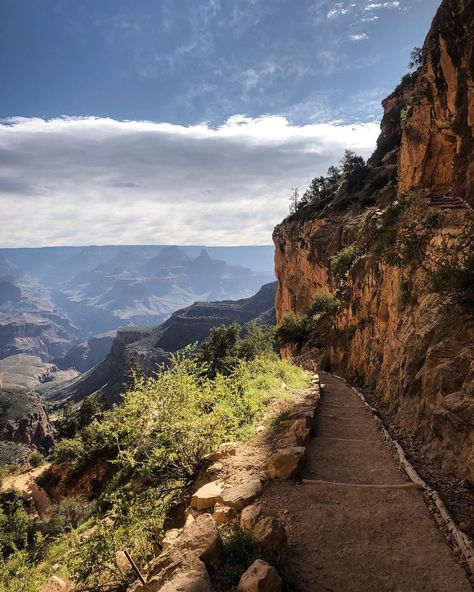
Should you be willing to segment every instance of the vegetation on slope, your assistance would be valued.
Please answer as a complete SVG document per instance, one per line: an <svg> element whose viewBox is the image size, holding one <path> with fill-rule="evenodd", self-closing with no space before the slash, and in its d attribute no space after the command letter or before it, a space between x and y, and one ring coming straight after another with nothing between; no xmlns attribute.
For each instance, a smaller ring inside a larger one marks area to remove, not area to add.
<svg viewBox="0 0 474 592"><path fill-rule="evenodd" d="M81 479L100 474L89 500L68 497L53 506L44 520L35 524L26 515L21 499L13 493L14 504L5 496L0 501L0 525L3 533L14 533L0 539L3 562L0 568L0 592L36 591L51 574L73 579L79 590L123 590L130 580L130 574L122 572L115 561L116 552L126 548L141 566L152 556L166 517L189 495L190 487L205 463L205 456L225 441L243 439L253 434L256 421L261 419L270 399L289 396L286 386L302 387L308 384L308 375L288 361L279 359L273 351L273 335L271 330L251 325L244 333L239 325L216 328L202 349L189 348L175 355L169 368L148 379L138 375L131 389L124 393L122 403L108 411L99 413L73 437L62 439L54 453L55 470L42 479L42 486L54 488L58 475L68 479L71 489Z"/></svg>

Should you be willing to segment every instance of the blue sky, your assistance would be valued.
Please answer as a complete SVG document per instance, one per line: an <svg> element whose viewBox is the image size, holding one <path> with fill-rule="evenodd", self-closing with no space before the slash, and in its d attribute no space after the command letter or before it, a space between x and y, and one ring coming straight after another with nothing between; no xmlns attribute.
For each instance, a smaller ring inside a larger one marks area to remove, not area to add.
<svg viewBox="0 0 474 592"><path fill-rule="evenodd" d="M218 123L239 112L254 117L269 113L286 115L294 122L330 120L378 117L380 100L391 90L405 71L410 49L423 41L438 2L433 0L401 0L397 2L333 2L305 0L1 0L0 39L0 61L2 85L0 115L52 117L62 115L91 115L124 119L146 119L188 124L204 121Z"/></svg>
<svg viewBox="0 0 474 592"><path fill-rule="evenodd" d="M270 243L272 227L285 215L290 187L302 187L340 158L345 147L352 147L367 157L373 148L381 114L380 103L407 70L410 49L422 43L439 2L434 0L421 0L332 2L301 0L0 0L0 151L0 203L7 215L1 246L60 244L167 242L223 244ZM189 218L192 201L194 220Z"/></svg>

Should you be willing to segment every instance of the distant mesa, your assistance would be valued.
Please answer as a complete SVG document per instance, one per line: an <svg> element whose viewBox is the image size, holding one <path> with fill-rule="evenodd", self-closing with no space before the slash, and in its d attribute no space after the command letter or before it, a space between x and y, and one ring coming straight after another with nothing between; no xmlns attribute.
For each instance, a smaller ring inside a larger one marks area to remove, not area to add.
<svg viewBox="0 0 474 592"><path fill-rule="evenodd" d="M22 297L22 293L20 289L15 285L9 281L0 278L0 305L6 304L8 302L14 303L20 301Z"/></svg>

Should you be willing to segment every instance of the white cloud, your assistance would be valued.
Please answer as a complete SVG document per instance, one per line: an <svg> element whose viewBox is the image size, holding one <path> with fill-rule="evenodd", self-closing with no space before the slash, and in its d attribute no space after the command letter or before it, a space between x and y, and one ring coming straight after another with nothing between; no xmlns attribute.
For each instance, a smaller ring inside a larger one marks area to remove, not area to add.
<svg viewBox="0 0 474 592"><path fill-rule="evenodd" d="M269 116L253 119L237 114L216 129L203 124L186 127L179 125L141 121L120 121L104 118L59 118L45 121L37 118L14 118L0 123L0 203L2 214L1 246L35 246L39 245L165 243L250 244L270 243L272 227L286 215L290 187L299 186L302 190L315 175L324 173L328 166L338 161L347 146L368 157L373 148L379 131L375 123L344 125L329 124L291 125L285 117Z"/></svg>
<svg viewBox="0 0 474 592"><path fill-rule="evenodd" d="M396 9L400 8L400 2L398 1L386 1L388 2L371 3L365 6L364 10L368 11L382 9Z"/></svg>
<svg viewBox="0 0 474 592"><path fill-rule="evenodd" d="M343 3L336 3L333 8L328 11L326 15L328 19L338 18L336 17L342 16L348 13L348 8L345 7Z"/></svg>
<svg viewBox="0 0 474 592"><path fill-rule="evenodd" d="M353 41L359 41L366 40L369 38L367 34L365 33L359 33L361 34L356 34L350 35L350 40Z"/></svg>

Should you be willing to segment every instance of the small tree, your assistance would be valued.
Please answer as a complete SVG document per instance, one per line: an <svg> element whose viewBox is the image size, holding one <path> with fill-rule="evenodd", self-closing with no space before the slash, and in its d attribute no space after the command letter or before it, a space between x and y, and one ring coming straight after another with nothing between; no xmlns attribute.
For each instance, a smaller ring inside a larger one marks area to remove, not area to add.
<svg viewBox="0 0 474 592"><path fill-rule="evenodd" d="M66 401L63 406L59 414L57 419L54 423L55 427L60 438L69 438L73 437L77 430L77 413L72 402Z"/></svg>
<svg viewBox="0 0 474 592"><path fill-rule="evenodd" d="M240 335L242 328L237 322L230 325L224 325L212 328L210 336L202 345L199 357L199 361L205 365L209 377L214 378L218 373L223 374L228 374L235 365L238 355L238 350L240 343Z"/></svg>
<svg viewBox="0 0 474 592"><path fill-rule="evenodd" d="M298 209L300 204L299 191L297 187L293 188L292 189L292 193L290 197L290 214L294 214Z"/></svg>
<svg viewBox="0 0 474 592"><path fill-rule="evenodd" d="M130 361L130 366L128 371L124 379L122 386L123 391L133 390L136 385L143 377L143 372L138 362L135 357L132 357Z"/></svg>
<svg viewBox="0 0 474 592"><path fill-rule="evenodd" d="M410 55L410 60L408 66L410 70L415 70L419 68L423 63L423 52L422 48L418 47L415 46L411 52Z"/></svg>

